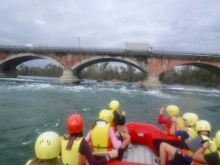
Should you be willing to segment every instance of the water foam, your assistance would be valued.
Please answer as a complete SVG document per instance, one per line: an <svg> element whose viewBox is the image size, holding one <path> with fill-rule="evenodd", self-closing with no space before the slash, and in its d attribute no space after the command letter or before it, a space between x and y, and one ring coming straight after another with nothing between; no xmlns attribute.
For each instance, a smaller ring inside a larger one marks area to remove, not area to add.
<svg viewBox="0 0 220 165"><path fill-rule="evenodd" d="M26 142L22 142L22 145L28 145L32 143L32 140Z"/></svg>
<svg viewBox="0 0 220 165"><path fill-rule="evenodd" d="M204 95L217 96L217 97L220 96L220 90L219 90L212 88L208 88L193 86L186 86L182 87L176 86L177 87L173 86L168 86L167 89L169 89L183 92L188 93L196 94L200 95Z"/></svg>

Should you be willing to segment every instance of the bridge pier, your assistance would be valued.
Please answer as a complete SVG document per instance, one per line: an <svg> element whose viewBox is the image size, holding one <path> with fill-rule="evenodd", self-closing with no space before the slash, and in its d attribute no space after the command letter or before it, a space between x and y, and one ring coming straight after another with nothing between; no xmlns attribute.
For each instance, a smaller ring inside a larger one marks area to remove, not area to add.
<svg viewBox="0 0 220 165"><path fill-rule="evenodd" d="M59 82L64 83L79 83L80 81L80 79L76 76L74 75L72 70L68 69L64 69L63 71L63 75L59 78Z"/></svg>
<svg viewBox="0 0 220 165"><path fill-rule="evenodd" d="M13 68L8 69L8 67L6 71L0 70L0 78L17 78L17 75L15 73L15 69Z"/></svg>
<svg viewBox="0 0 220 165"><path fill-rule="evenodd" d="M147 77L142 83L143 86L148 87L154 87L152 88L158 87L162 87L163 85L159 80L159 74L151 73L150 72L147 76Z"/></svg>
<svg viewBox="0 0 220 165"><path fill-rule="evenodd" d="M2 72L0 72L0 78L7 78L6 74Z"/></svg>
<svg viewBox="0 0 220 165"><path fill-rule="evenodd" d="M7 74L0 72L0 78L17 78L17 75L13 73Z"/></svg>

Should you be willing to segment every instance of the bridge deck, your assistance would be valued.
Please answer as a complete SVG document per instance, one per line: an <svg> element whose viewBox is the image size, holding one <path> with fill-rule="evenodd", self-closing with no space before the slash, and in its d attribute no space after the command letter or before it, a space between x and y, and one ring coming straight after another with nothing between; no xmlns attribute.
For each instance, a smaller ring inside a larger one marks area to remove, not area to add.
<svg viewBox="0 0 220 165"><path fill-rule="evenodd" d="M146 52L130 51L124 51L124 49L117 49L97 48L86 48L66 47L50 47L40 46L36 47L16 46L8 46L0 45L0 52L11 53L27 53L29 52L39 54L45 53L43 54L52 53L53 53L57 55L64 55L68 53L91 55L98 55L103 56L105 55L114 56L133 57L138 58L145 57L150 57L180 59L184 59L188 60L190 59L197 60L216 61L220 61L220 54L213 53L209 53L189 52L184 52L164 51L154 51L150 52L150 51Z"/></svg>

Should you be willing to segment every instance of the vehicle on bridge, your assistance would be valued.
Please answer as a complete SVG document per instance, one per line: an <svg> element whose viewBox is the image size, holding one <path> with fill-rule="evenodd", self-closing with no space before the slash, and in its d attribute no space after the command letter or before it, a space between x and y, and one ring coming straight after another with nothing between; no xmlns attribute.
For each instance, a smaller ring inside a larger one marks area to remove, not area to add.
<svg viewBox="0 0 220 165"><path fill-rule="evenodd" d="M152 49L154 48L150 47L151 46L147 43L135 43L125 42L125 51L132 52L152 52Z"/></svg>
<svg viewBox="0 0 220 165"><path fill-rule="evenodd" d="M39 48L35 45L33 44L32 44L26 44L26 48L33 49Z"/></svg>

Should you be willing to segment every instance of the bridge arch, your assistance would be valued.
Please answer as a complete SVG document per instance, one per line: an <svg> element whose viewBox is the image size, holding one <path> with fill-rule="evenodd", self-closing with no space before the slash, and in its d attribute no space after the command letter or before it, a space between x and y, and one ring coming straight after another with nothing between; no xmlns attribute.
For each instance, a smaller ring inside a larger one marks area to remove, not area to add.
<svg viewBox="0 0 220 165"><path fill-rule="evenodd" d="M189 62L185 61L187 62L182 62L171 65L170 64L168 68L167 66L165 70L164 68L164 70L159 73L161 73L170 69L176 66L180 66L189 65L198 67L206 69L218 75L220 75L220 68L219 66L212 63L211 64L208 62L196 62L198 63L194 62L191 62L187 61Z"/></svg>
<svg viewBox="0 0 220 165"><path fill-rule="evenodd" d="M10 56L7 58L0 61L0 66L5 66L6 64L10 66L12 66L12 65L16 67L17 66L23 63L24 62L31 61L29 60L42 59L46 59L51 61L62 68L64 68L64 65L58 61L48 56L38 55L37 53L37 55L33 53L20 53L22 54L18 54Z"/></svg>
<svg viewBox="0 0 220 165"><path fill-rule="evenodd" d="M119 62L127 64L132 66L138 69L143 73L146 75L148 71L148 69L139 62L136 61L131 59L132 58L127 58L106 56L102 56L102 57L99 56L95 56L87 59L85 59L74 64L71 69L72 69L77 76L79 76L82 70L87 67L94 64L104 62Z"/></svg>
<svg viewBox="0 0 220 165"><path fill-rule="evenodd" d="M64 65L58 61L54 59L49 56L45 56L32 53L20 53L22 54L18 54L12 55L0 61L0 77L18 77L15 74L16 67L24 62L31 61L29 60L42 59L46 59L51 61L62 68L64 68Z"/></svg>

